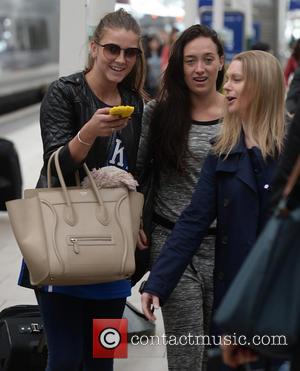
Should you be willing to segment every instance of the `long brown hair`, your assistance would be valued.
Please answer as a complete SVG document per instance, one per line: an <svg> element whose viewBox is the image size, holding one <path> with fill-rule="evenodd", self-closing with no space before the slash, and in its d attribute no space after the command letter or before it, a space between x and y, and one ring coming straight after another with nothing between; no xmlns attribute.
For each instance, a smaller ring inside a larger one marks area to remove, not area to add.
<svg viewBox="0 0 300 371"><path fill-rule="evenodd" d="M118 10L107 14L100 20L100 21L93 34L90 41L95 41L93 42L99 43L104 34L107 29L117 29L124 28L125 30L134 32L135 34L139 36L139 48L143 51L143 49L141 39L142 36L141 29L134 17L127 12L122 8ZM144 53L142 52L137 58L137 60L132 70L131 71L120 84L120 85L128 88L133 89L142 95L144 95L143 89L144 85L145 77L145 60ZM92 68L94 64L94 59L89 52L88 58L87 65L84 72L89 72Z"/></svg>
<svg viewBox="0 0 300 371"><path fill-rule="evenodd" d="M188 136L192 122L190 93L185 81L184 76L183 58L185 46L190 42L200 37L206 37L211 39L216 46L217 52L220 58L224 56L223 46L216 32L207 26L198 24L190 27L183 32L174 43L171 52L168 65L163 76L162 87L158 100L157 106L154 110L150 125L150 147L153 153L155 173L159 174L161 170L174 169L182 174L186 171L186 156L189 155L188 142ZM216 83L216 90L221 89L224 75L224 65L218 73Z"/></svg>
<svg viewBox="0 0 300 371"><path fill-rule="evenodd" d="M245 80L245 85L242 94L250 96L251 102L248 113L247 126L247 130L249 134L258 144L264 158L268 156L274 157L278 155L282 149L285 129L284 126L284 108L285 90L284 75L279 61L271 54L263 51L254 50L240 53L233 58L233 61L239 60L242 64L242 69ZM214 151L219 155L227 155L238 142L242 132L242 122L238 115L234 113L230 114L229 111L225 112L223 124L220 133L214 146Z"/></svg>

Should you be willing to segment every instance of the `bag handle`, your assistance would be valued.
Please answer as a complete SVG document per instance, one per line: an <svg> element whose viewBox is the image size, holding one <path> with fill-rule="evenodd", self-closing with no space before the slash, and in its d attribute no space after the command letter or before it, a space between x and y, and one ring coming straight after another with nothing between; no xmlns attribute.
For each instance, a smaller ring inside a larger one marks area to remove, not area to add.
<svg viewBox="0 0 300 371"><path fill-rule="evenodd" d="M53 160L56 151L54 151L51 155L48 161L47 170L47 186L48 188L52 188L51 176L51 166L50 166ZM79 172L77 169L75 172L75 180L76 186L80 187L80 179ZM60 150L61 146L58 150Z"/></svg>
<svg viewBox="0 0 300 371"><path fill-rule="evenodd" d="M285 186L282 194L284 198L287 198L289 196L293 189L300 175L300 156L299 154L296 162L288 178L288 180Z"/></svg>
<svg viewBox="0 0 300 371"><path fill-rule="evenodd" d="M73 205L60 167L59 160L59 152L64 147L59 147L50 157L48 163L47 170L48 184L48 188L51 188L51 164L54 157L55 166L56 170L59 180L64 196L67 205L64 212L64 218L67 224L74 226L77 222L76 214ZM83 163L83 168L89 179L93 191L99 205L96 209L96 216L98 221L103 225L108 225L109 222L108 217L108 213L99 191L95 182L86 164L87 163Z"/></svg>

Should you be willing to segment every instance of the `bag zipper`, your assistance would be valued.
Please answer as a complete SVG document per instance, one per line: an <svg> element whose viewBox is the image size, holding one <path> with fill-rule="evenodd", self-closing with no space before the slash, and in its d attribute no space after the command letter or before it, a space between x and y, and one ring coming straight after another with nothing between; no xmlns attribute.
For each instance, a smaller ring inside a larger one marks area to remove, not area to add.
<svg viewBox="0 0 300 371"><path fill-rule="evenodd" d="M107 235L109 236L88 237L69 237L69 244L71 244L73 248L74 253L79 254L80 252L79 246L90 246L95 245L112 244L113 241L111 236Z"/></svg>

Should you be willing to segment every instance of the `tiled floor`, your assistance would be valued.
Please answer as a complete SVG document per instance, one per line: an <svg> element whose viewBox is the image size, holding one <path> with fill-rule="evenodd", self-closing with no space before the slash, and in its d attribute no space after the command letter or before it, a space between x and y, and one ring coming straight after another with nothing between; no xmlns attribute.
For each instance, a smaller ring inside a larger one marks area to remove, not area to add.
<svg viewBox="0 0 300 371"><path fill-rule="evenodd" d="M38 106L35 107L0 119L0 136L9 139L13 141L19 154L23 176L23 180L24 188L34 188L38 178L42 162L42 147L38 119ZM17 304L31 304L36 302L32 290L19 287L16 283L21 260L21 256L11 230L6 212L0 212L0 310L9 306ZM137 346L129 345L128 354L128 359L120 359L115 361L115 371L167 371L167 362L164 346ZM129 301L140 310L139 295L135 288ZM156 334L163 334L163 323L159 312L156 327Z"/></svg>

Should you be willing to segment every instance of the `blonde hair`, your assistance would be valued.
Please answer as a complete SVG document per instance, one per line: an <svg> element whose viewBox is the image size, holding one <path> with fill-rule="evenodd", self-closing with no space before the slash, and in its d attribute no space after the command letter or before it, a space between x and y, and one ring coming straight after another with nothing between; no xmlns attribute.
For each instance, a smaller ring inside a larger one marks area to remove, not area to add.
<svg viewBox="0 0 300 371"><path fill-rule="evenodd" d="M268 156L274 157L280 153L283 145L284 131L284 110L285 90L284 77L282 69L279 62L274 56L267 52L255 50L243 52L234 56L233 61L241 61L243 74L245 79L245 85L242 93L249 97L251 101L249 107L247 123L247 132L258 144L264 158ZM214 146L214 152L219 155L223 155L227 156L239 140L242 132L242 126L241 119L234 113L231 114L226 110L221 131Z"/></svg>
<svg viewBox="0 0 300 371"><path fill-rule="evenodd" d="M94 41L97 43L99 43L104 34L107 29L118 29L123 28L128 31L131 31L136 34L139 38L139 48L143 51L137 58L137 60L131 72L125 78L119 85L138 91L141 95L144 95L143 88L145 80L146 66L141 39L142 35L140 26L133 16L127 12L121 7L119 10L106 14L100 21L93 34L90 41ZM93 67L94 63L94 59L89 52L87 64L85 71L86 73L90 71Z"/></svg>

